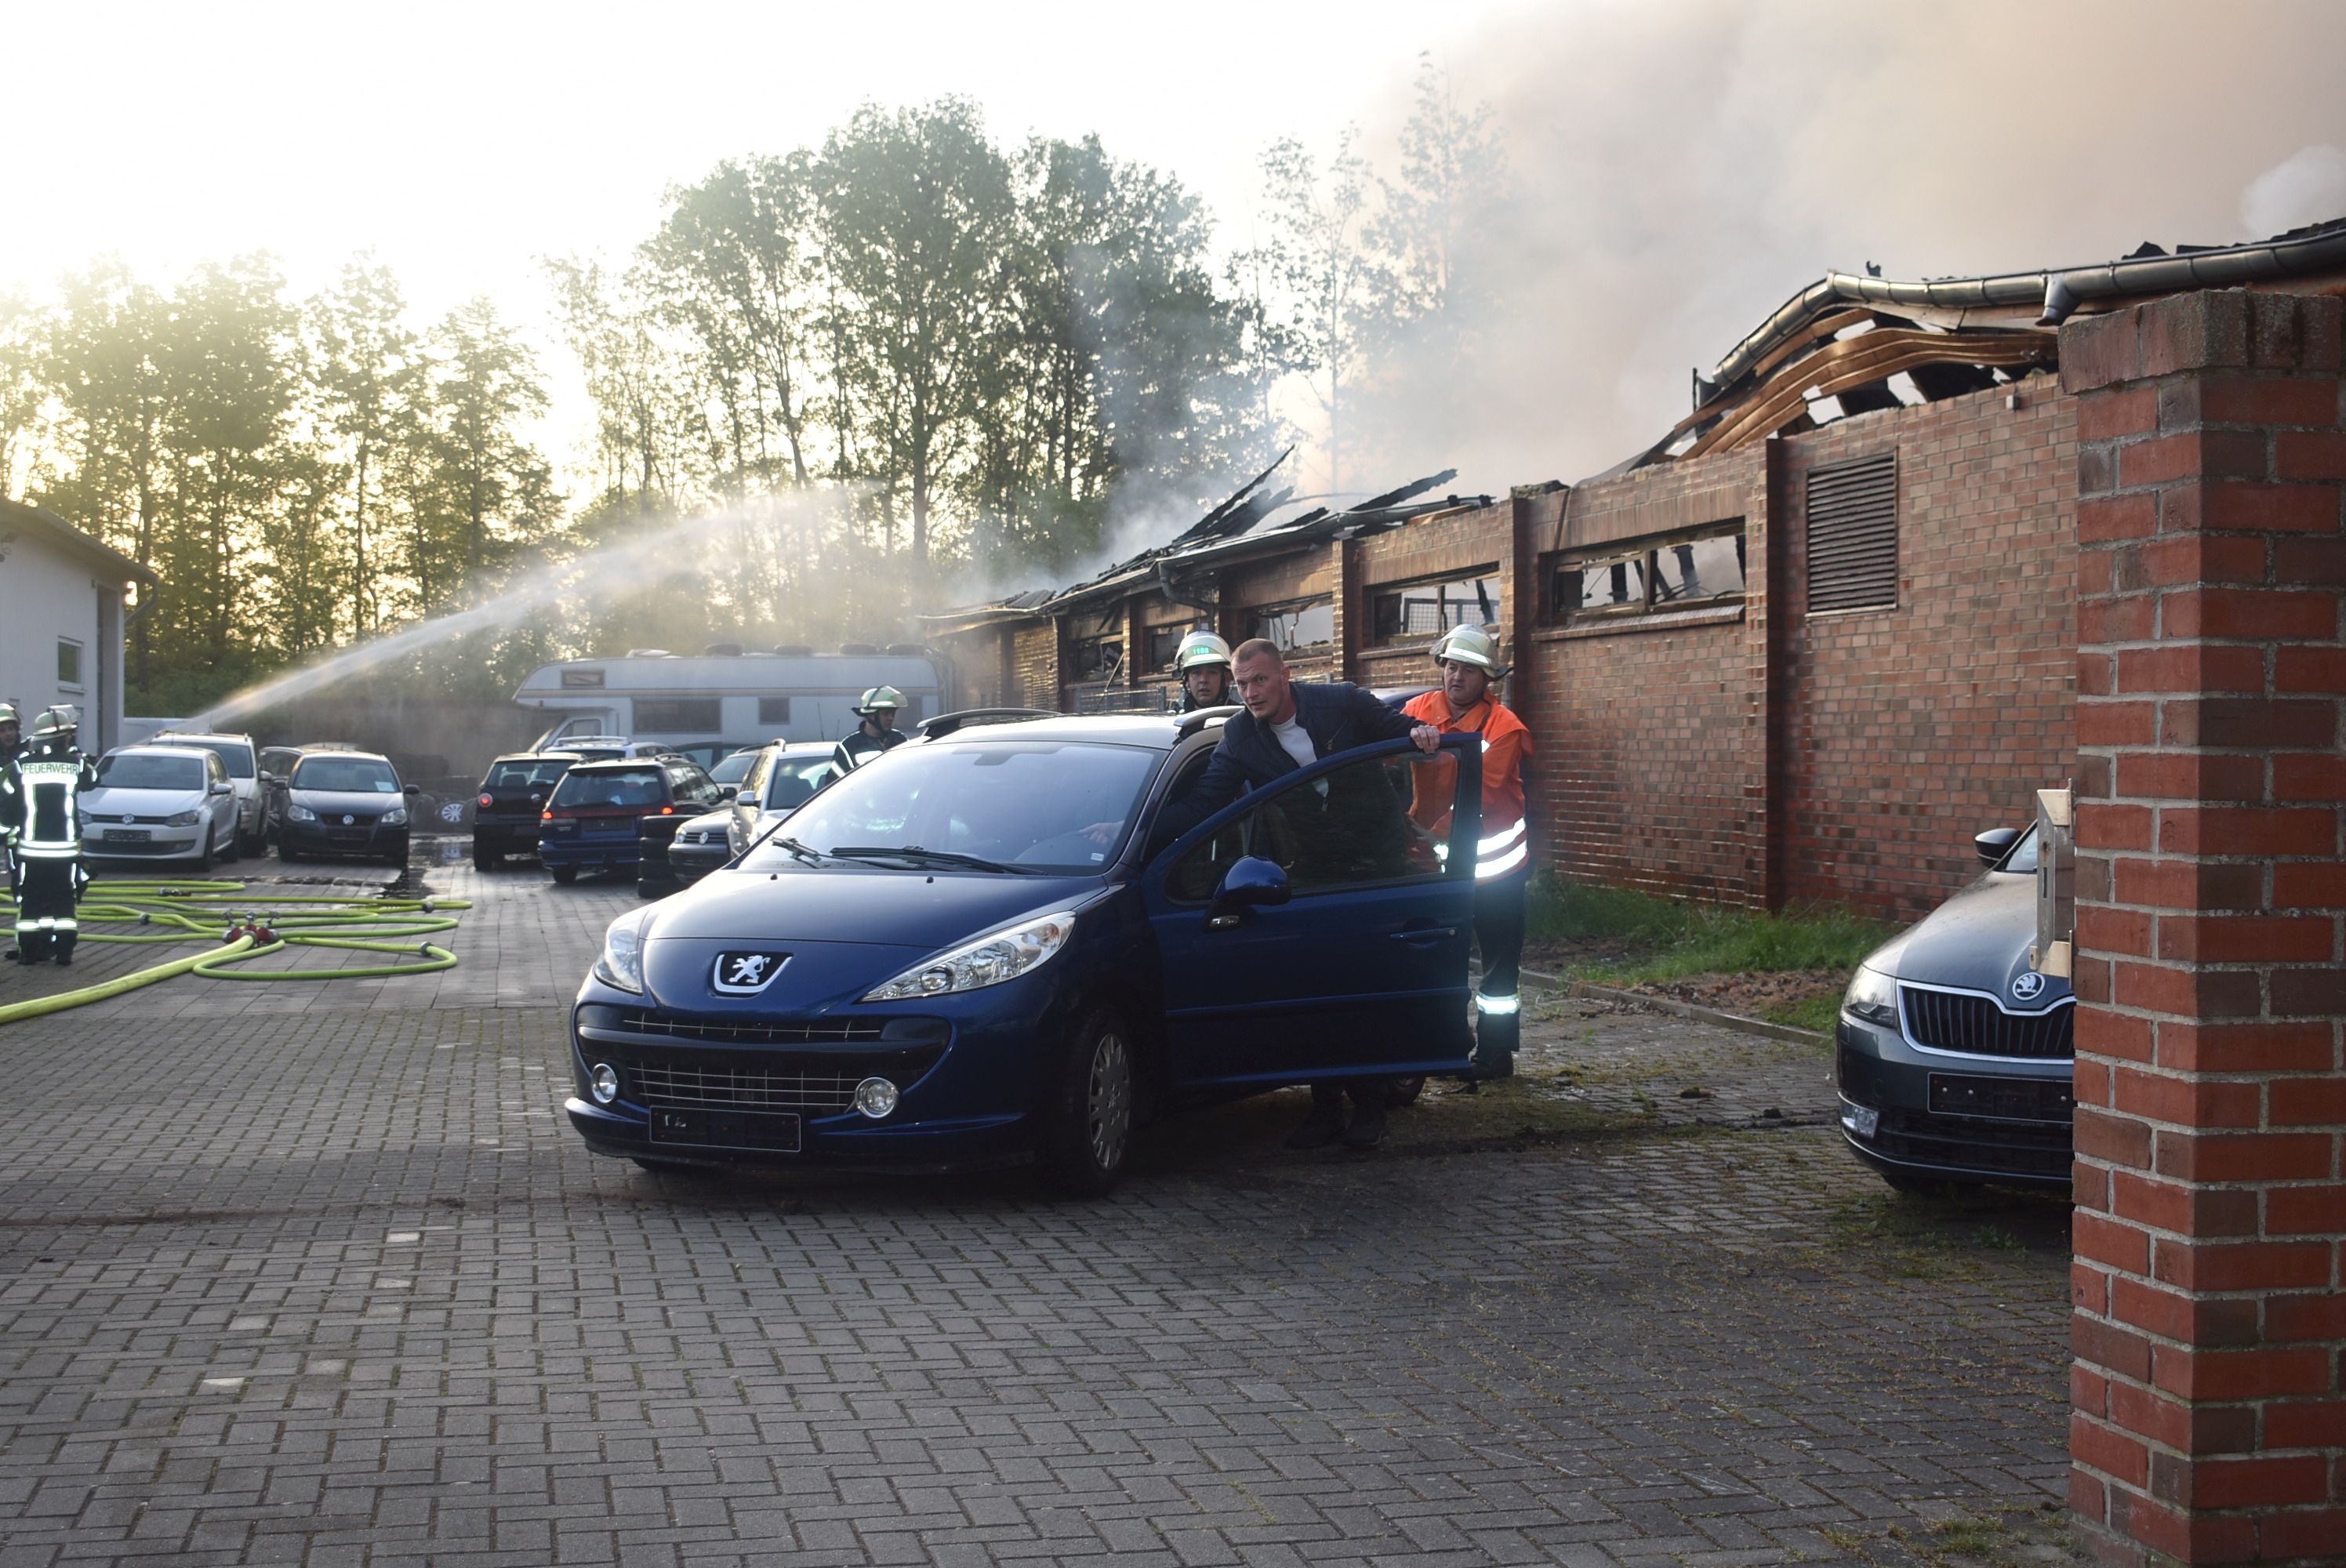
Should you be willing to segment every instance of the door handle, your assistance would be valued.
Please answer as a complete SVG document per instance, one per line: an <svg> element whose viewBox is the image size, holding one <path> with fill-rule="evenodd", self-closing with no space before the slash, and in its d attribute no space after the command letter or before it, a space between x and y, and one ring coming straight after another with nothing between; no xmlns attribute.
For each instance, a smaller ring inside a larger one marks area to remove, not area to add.
<svg viewBox="0 0 2346 1568"><path fill-rule="evenodd" d="M1204 923L1204 929L1208 932L1219 932L1237 929L1241 923L1241 917L1236 914L1222 914L1209 917Z"/></svg>
<svg viewBox="0 0 2346 1568"><path fill-rule="evenodd" d="M1457 927L1419 927L1401 930L1389 933L1390 940L1416 943L1426 942L1452 938L1457 934Z"/></svg>

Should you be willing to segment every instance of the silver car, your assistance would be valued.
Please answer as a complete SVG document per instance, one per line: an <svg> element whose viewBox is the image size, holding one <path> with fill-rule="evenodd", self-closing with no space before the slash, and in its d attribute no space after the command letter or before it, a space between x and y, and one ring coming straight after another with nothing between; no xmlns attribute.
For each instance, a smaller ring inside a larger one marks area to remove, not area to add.
<svg viewBox="0 0 2346 1568"><path fill-rule="evenodd" d="M668 851L671 866L678 877L688 881L722 866L740 853L778 820L793 812L834 776L833 746L828 743L777 743L760 749L728 804L682 823Z"/></svg>
<svg viewBox="0 0 2346 1568"><path fill-rule="evenodd" d="M184 748L199 748L213 752L221 761L234 790L238 837L237 850L259 853L263 848L263 796L257 745L249 735L212 732L162 732L150 738L148 744Z"/></svg>
<svg viewBox="0 0 2346 1568"><path fill-rule="evenodd" d="M209 870L216 858L232 860L240 854L237 799L232 779L217 751L194 746L148 744L116 748L98 761L96 785L78 798L84 853L94 859L188 861L198 870Z"/></svg>

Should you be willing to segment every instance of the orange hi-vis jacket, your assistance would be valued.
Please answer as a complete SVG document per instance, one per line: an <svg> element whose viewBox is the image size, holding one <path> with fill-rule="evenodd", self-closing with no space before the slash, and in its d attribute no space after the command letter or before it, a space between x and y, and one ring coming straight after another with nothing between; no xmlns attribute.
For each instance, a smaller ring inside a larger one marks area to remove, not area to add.
<svg viewBox="0 0 2346 1568"><path fill-rule="evenodd" d="M1437 688L1411 701L1402 709L1406 716L1450 733L1479 731L1483 736L1482 779L1482 819L1476 855L1476 880L1488 880L1515 871L1528 860L1528 847L1522 762L1535 751L1531 731L1507 707L1487 696L1463 712L1452 717L1446 695ZM1450 785L1437 786L1440 799L1421 798L1411 814L1436 834L1446 834L1451 821Z"/></svg>

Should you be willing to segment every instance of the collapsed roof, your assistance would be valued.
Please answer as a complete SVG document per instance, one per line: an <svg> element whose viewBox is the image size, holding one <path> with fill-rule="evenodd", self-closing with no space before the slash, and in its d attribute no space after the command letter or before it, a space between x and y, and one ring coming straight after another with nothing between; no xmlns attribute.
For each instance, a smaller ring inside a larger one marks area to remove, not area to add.
<svg viewBox="0 0 2346 1568"><path fill-rule="evenodd" d="M2346 218L2245 244L2166 248L2147 242L2124 259L2087 266L1977 277L1902 281L1835 271L1793 295L1693 385L1693 410L1649 448L1597 477L1739 447L1850 414L1976 392L2055 363L2058 325L2082 308L2106 310L2134 300L2192 289L2270 286L2280 279L2323 292L2346 292Z"/></svg>

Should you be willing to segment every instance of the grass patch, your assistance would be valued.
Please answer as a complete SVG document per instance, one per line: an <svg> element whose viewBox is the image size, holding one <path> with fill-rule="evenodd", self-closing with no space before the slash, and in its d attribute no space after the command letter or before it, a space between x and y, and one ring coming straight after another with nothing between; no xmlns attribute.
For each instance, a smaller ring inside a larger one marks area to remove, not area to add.
<svg viewBox="0 0 2346 1568"><path fill-rule="evenodd" d="M1820 1033L1831 1033L1835 1024L1840 1002L1838 994L1830 993L1810 998L1805 1002L1765 1010L1762 1016L1769 1022L1785 1024Z"/></svg>
<svg viewBox="0 0 2346 1568"><path fill-rule="evenodd" d="M1568 978L1616 984L1653 983L1712 973L1754 973L1821 969L1847 972L1898 928L1842 910L1821 906L1771 914L1665 900L1628 891L1566 883L1545 878L1535 881L1528 898L1527 935L1534 943L1563 943L1592 949L1568 968ZM1830 1026L1834 1003L1828 998L1782 1020L1817 1028Z"/></svg>

